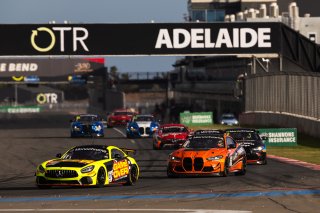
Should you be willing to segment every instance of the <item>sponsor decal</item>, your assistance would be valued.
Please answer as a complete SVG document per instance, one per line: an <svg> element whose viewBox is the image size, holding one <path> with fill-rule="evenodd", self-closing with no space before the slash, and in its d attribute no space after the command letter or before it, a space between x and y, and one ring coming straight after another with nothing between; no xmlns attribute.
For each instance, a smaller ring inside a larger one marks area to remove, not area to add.
<svg viewBox="0 0 320 213"><path fill-rule="evenodd" d="M0 72L34 72L38 70L38 64L36 63L0 63Z"/></svg>
<svg viewBox="0 0 320 213"><path fill-rule="evenodd" d="M268 145L266 146L296 146L297 144L297 129L295 128L275 128L273 129L259 129L259 135L262 137L267 137L266 141L264 142Z"/></svg>
<svg viewBox="0 0 320 213"><path fill-rule="evenodd" d="M113 176L114 180L116 180L126 177L129 173L129 165L127 160L123 160L121 161L115 162L113 166Z"/></svg>
<svg viewBox="0 0 320 213"><path fill-rule="evenodd" d="M24 106L14 107L10 107L4 106L6 107L0 107L0 113L7 113L11 114L20 113L39 113L40 111L40 107L34 106Z"/></svg>
<svg viewBox="0 0 320 213"><path fill-rule="evenodd" d="M58 102L58 95L55 93L39 93L36 97L36 99L37 103L42 104L57 104Z"/></svg>
<svg viewBox="0 0 320 213"><path fill-rule="evenodd" d="M39 27L35 30L32 30L31 36L30 39L32 47L39 52L47 52L51 50L57 45L59 45L59 49L61 52L65 52L65 38L70 36L70 32L71 32L72 46L72 51L75 52L77 51L79 47L80 47L87 52L89 51L88 47L86 45L85 40L89 37L89 33L87 29L83 27L52 27L51 29L46 27ZM38 40L39 42L42 36L47 38L48 36L49 38L49 44L45 46L40 46L37 42ZM58 35L59 37L58 41L60 41L60 44L57 44L57 40L56 38Z"/></svg>
<svg viewBox="0 0 320 213"><path fill-rule="evenodd" d="M87 72L91 72L94 70L91 68L91 64L88 62L84 62L86 63L77 63L75 66L74 72L77 73Z"/></svg>
<svg viewBox="0 0 320 213"><path fill-rule="evenodd" d="M24 80L24 76L17 77L13 76L12 75L12 79L15 81L23 81Z"/></svg>
<svg viewBox="0 0 320 213"><path fill-rule="evenodd" d="M155 45L155 49L167 48L168 49L199 48L209 49L212 48L250 48L254 47L263 48L271 48L271 28L260 28L256 29L250 28L234 28L230 29L224 28L220 28L217 35L213 35L210 28L192 28L189 30L181 28L177 28L170 31L167 29L160 29L158 35L157 40Z"/></svg>

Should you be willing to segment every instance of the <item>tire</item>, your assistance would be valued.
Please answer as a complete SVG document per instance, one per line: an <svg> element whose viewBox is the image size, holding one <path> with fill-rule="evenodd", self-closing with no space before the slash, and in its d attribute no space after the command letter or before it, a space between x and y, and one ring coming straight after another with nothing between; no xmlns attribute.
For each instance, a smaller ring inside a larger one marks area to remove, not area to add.
<svg viewBox="0 0 320 213"><path fill-rule="evenodd" d="M39 178L37 176L36 180L36 184L39 189L48 189L52 187L48 185L43 185L39 182L41 182Z"/></svg>
<svg viewBox="0 0 320 213"><path fill-rule="evenodd" d="M227 177L229 172L228 169L228 165L227 167L228 163L228 158L227 158L224 165L224 170L220 172L220 176L225 177Z"/></svg>
<svg viewBox="0 0 320 213"><path fill-rule="evenodd" d="M127 178L127 182L123 185L130 186L131 186L135 184L138 179L138 168L134 165L133 164L129 174Z"/></svg>
<svg viewBox="0 0 320 213"><path fill-rule="evenodd" d="M106 173L105 169L101 167L98 172L97 177L97 179L96 186L100 188L104 187L104 186L106 179Z"/></svg>
<svg viewBox="0 0 320 213"><path fill-rule="evenodd" d="M130 134L127 133L126 136L129 140L130 139L132 138Z"/></svg>
<svg viewBox="0 0 320 213"><path fill-rule="evenodd" d="M235 173L235 175L242 176L246 174L246 160L244 159L242 164L242 168L241 171Z"/></svg>
<svg viewBox="0 0 320 213"><path fill-rule="evenodd" d="M167 177L170 178L176 178L177 176L168 169L167 170Z"/></svg>

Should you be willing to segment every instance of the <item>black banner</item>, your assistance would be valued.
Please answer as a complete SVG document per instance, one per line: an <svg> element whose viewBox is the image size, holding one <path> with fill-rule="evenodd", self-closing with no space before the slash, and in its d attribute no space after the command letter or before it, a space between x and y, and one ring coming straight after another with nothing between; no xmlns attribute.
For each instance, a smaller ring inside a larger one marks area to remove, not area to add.
<svg viewBox="0 0 320 213"><path fill-rule="evenodd" d="M25 59L20 58L18 59L0 59L0 80L15 78L12 80L18 79L15 81L22 81L25 76L51 77L73 75L79 75L92 74L97 71L104 68L104 60L97 61L100 58L76 59L37 59L33 58Z"/></svg>
<svg viewBox="0 0 320 213"><path fill-rule="evenodd" d="M1 36L0 45L0 56L39 56L60 55L87 56L128 55L199 55L222 54L245 54L276 53L280 53L281 23L260 23L179 23L157 24L153 23L147 24L76 24L56 25L42 24L32 25L26 24L20 25L0 25L0 32Z"/></svg>

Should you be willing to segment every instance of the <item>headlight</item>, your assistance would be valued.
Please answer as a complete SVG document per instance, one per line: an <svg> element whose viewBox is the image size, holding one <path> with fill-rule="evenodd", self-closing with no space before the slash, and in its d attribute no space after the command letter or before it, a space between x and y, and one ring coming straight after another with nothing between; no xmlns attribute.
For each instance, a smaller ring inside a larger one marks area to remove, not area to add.
<svg viewBox="0 0 320 213"><path fill-rule="evenodd" d="M38 168L38 172L43 173L45 173L45 170L41 164Z"/></svg>
<svg viewBox="0 0 320 213"><path fill-rule="evenodd" d="M87 167L86 167L82 169L81 170L82 173L86 173L91 172L94 168L94 166L92 165Z"/></svg>
<svg viewBox="0 0 320 213"><path fill-rule="evenodd" d="M222 120L221 122L222 126L224 123Z"/></svg>
<svg viewBox="0 0 320 213"><path fill-rule="evenodd" d="M80 131L80 127L78 126L73 126L73 130L76 131Z"/></svg>
<svg viewBox="0 0 320 213"><path fill-rule="evenodd" d="M181 158L175 156L171 156L170 159L172 161L180 162L181 160Z"/></svg>
<svg viewBox="0 0 320 213"><path fill-rule="evenodd" d="M137 129L135 129L132 125L130 128L131 131L137 131Z"/></svg>
<svg viewBox="0 0 320 213"><path fill-rule="evenodd" d="M217 156L207 158L208 162L209 161L219 160L223 158L223 156L221 155Z"/></svg>
<svg viewBox="0 0 320 213"><path fill-rule="evenodd" d="M238 124L238 121L235 121L235 124Z"/></svg>
<svg viewBox="0 0 320 213"><path fill-rule="evenodd" d="M261 151L266 148L263 146L258 146L260 147L256 147L251 150L257 151Z"/></svg>
<svg viewBox="0 0 320 213"><path fill-rule="evenodd" d="M96 131L100 131L102 128L102 126L100 125L95 126L91 127Z"/></svg>

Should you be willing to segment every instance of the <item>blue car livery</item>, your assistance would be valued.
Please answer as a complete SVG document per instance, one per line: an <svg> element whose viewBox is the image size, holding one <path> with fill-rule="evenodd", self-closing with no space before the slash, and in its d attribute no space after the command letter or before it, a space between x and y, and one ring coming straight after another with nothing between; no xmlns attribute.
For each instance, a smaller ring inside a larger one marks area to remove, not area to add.
<svg viewBox="0 0 320 213"><path fill-rule="evenodd" d="M154 117L155 116L149 115L135 115L129 123L128 123L126 131L127 135L127 138L142 137L152 137L154 132L159 129L159 124Z"/></svg>
<svg viewBox="0 0 320 213"><path fill-rule="evenodd" d="M98 115L88 114L81 114L83 115L79 115L75 116L73 120L71 120L71 127L70 125L71 131L71 137L104 137L104 127L102 121L102 120Z"/></svg>

